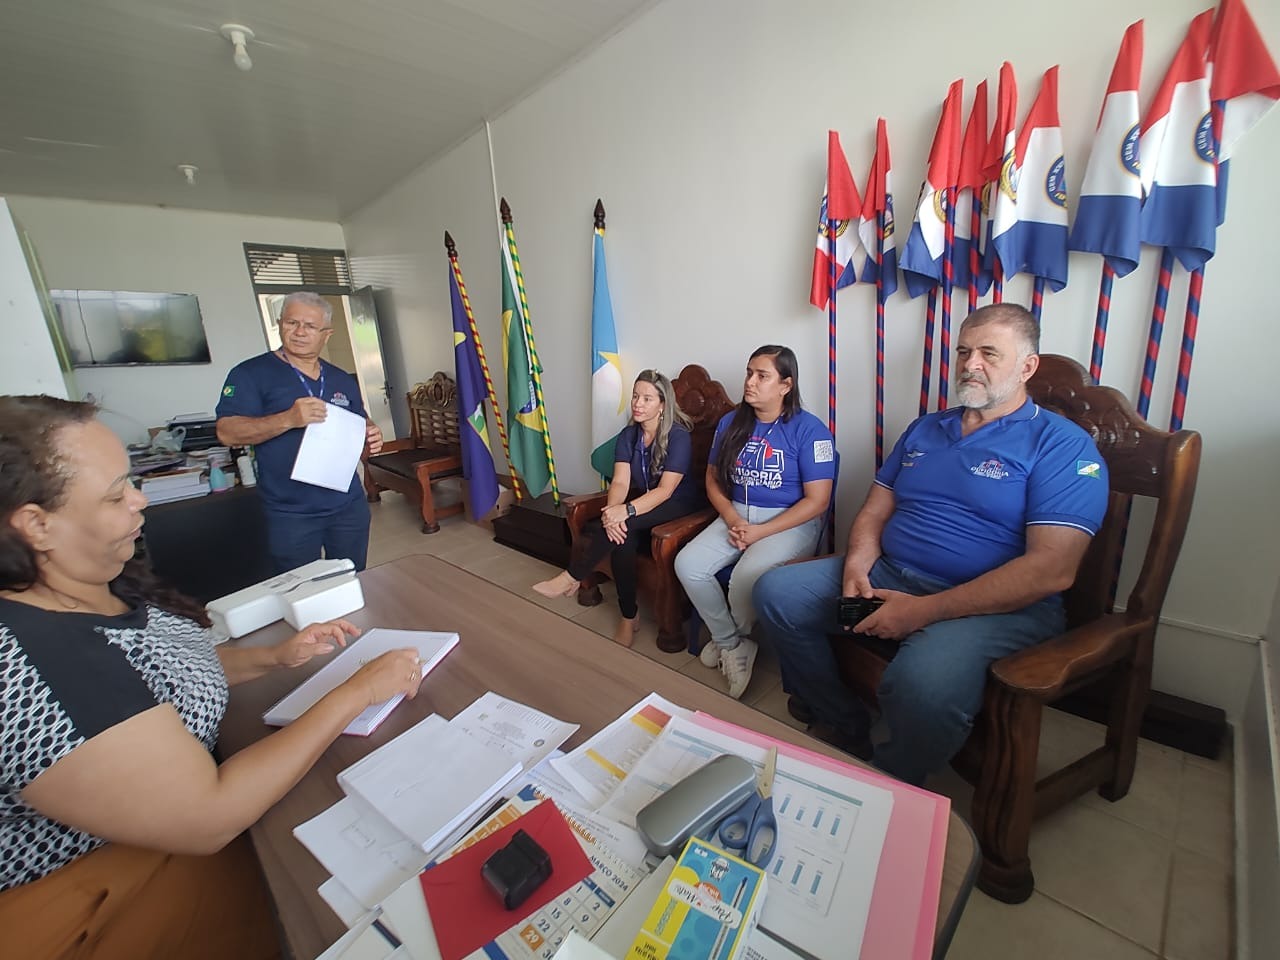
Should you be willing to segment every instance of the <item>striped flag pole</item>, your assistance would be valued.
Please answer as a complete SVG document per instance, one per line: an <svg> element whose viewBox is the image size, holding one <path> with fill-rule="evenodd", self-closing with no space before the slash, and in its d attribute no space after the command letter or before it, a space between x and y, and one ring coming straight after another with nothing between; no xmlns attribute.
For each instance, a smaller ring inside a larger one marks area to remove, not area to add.
<svg viewBox="0 0 1280 960"><path fill-rule="evenodd" d="M980 268L979 240L981 225L981 201L979 189L974 188L971 208L970 225L969 270L968 297L968 313L974 312L978 306L978 276Z"/></svg>
<svg viewBox="0 0 1280 960"><path fill-rule="evenodd" d="M1202 265L1190 274L1188 295L1170 424L1170 432L1182 429L1184 412L1198 324L1204 273L1204 269Z"/></svg>
<svg viewBox="0 0 1280 960"><path fill-rule="evenodd" d="M1003 283L1004 279L1003 266L997 254L993 261L993 290L992 303L1003 303Z"/></svg>
<svg viewBox="0 0 1280 960"><path fill-rule="evenodd" d="M876 363L875 406L875 459L877 470L883 465L884 430L884 370L885 348L885 304L883 264L885 237L885 211L881 210L877 212L877 242L875 254L877 271L876 288Z"/></svg>
<svg viewBox="0 0 1280 960"><path fill-rule="evenodd" d="M1031 312L1037 321L1040 321L1042 312L1045 282L1043 277L1036 276L1034 280L1031 307Z"/></svg>
<svg viewBox="0 0 1280 960"><path fill-rule="evenodd" d="M926 317L926 327L923 352L921 386L919 402L919 415L923 416L928 412L933 356L935 321L937 306L937 287L935 286L929 290Z"/></svg>
<svg viewBox="0 0 1280 960"><path fill-rule="evenodd" d="M1113 284L1116 274L1109 261L1104 258L1100 281L1090 366L1090 376L1094 383L1100 383Z"/></svg>
<svg viewBox="0 0 1280 960"><path fill-rule="evenodd" d="M946 212L944 232L942 310L940 329L938 395L938 411L948 408L949 382L950 373L949 368L951 344L950 338L951 316L951 302L954 285L954 266L952 260L952 251L954 244L955 222L955 205L958 193L957 188L953 185L946 188Z"/></svg>
<svg viewBox="0 0 1280 960"><path fill-rule="evenodd" d="M511 464L509 442L490 372L458 260L456 245L450 234L446 229L445 234L445 243L454 277L457 284L468 322L470 333L476 349L490 404L493 412L517 498L523 498L523 493L518 476Z"/></svg>
<svg viewBox="0 0 1280 960"><path fill-rule="evenodd" d="M541 378L541 365L538 356L531 326L525 286L512 224L509 220L505 224L505 233L513 268L516 278L523 327L529 350L537 405L539 410L550 481L554 503L558 506L560 502L560 495L545 406L545 401Z"/></svg>
<svg viewBox="0 0 1280 960"><path fill-rule="evenodd" d="M1167 307L1174 258L1170 248L1163 248L1148 340L1138 400L1136 407L1137 411L1144 419L1148 419L1153 385Z"/></svg>
<svg viewBox="0 0 1280 960"><path fill-rule="evenodd" d="M837 255L836 250L837 220L828 218L829 276L828 316L829 322L829 409L828 425L829 431L834 439L836 430L837 328L837 307L836 302L837 280Z"/></svg>

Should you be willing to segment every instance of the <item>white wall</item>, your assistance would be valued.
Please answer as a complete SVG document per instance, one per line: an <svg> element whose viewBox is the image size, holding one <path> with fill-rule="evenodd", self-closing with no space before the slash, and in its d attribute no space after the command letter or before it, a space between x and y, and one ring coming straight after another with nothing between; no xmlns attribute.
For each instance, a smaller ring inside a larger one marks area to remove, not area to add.
<svg viewBox="0 0 1280 960"><path fill-rule="evenodd" d="M10 208L34 241L50 289L93 289L191 293L198 295L211 355L211 364L199 365L77 369L75 376L79 388L102 403L107 422L128 441L145 437L145 427L161 424L174 414L214 410L225 375L232 365L266 347L242 246L244 242L330 247L343 247L343 234L338 224L59 199L9 197Z"/></svg>
<svg viewBox="0 0 1280 960"><path fill-rule="evenodd" d="M966 77L966 97L983 76L994 82L1001 59L1013 61L1021 86L1020 120L1035 97L1044 68L1061 63L1061 104L1069 185L1079 186L1104 88L1125 26L1147 17L1143 102L1149 101L1200 0L1079 0L1068 9L982 0L962 5L936 0L851 5L842 13L823 1L666 0L492 122L497 185L513 206L562 490L589 490L589 336L591 208L599 195L607 205L610 277L620 345L628 373L652 365L674 374L684 362L702 362L735 394L749 350L766 341L789 343L799 356L807 406L825 416L826 319L806 304L817 204L824 173L827 127L839 129L860 186L871 159L876 115L887 116L894 158L899 242L904 243L940 103L951 79ZM1233 164L1229 215L1207 275L1186 425L1205 434L1205 459L1191 529L1165 613L1178 624L1177 636L1157 654L1156 685L1239 713L1280 568L1280 518L1274 508L1280 465L1280 418L1274 415L1272 339L1277 326L1269 261L1280 203L1271 172L1280 147L1280 117L1271 115L1245 139ZM398 387L452 365L444 228L458 240L472 301L496 378L500 380L496 230L485 140L482 132L418 171L343 224L361 278L385 288L381 302L394 309L403 351L393 365ZM873 292L859 285L840 294L839 446L843 455L839 523L851 520L872 472ZM1116 285L1104 379L1133 394L1139 381L1157 259L1149 250L1140 270ZM915 414L925 304L900 292L888 305L886 434L894 438ZM1045 303L1043 349L1087 360L1100 265L1098 257L1073 256L1071 286ZM1187 280L1175 282L1152 419L1167 419ZM1280 6L1254 3L1251 10L1274 50L1280 51ZM1027 302L1030 285L1020 278L1009 285L1008 298Z"/></svg>

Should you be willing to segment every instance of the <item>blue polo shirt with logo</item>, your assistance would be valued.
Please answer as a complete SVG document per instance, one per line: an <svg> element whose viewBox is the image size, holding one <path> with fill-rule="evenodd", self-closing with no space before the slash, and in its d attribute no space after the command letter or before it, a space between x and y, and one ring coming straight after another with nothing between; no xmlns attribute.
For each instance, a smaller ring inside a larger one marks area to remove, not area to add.
<svg viewBox="0 0 1280 960"><path fill-rule="evenodd" d="M831 433L819 418L805 410L801 410L790 418L761 423L757 418L750 436L739 453L730 475L732 489L725 492L733 502L762 507L790 507L803 498L804 483L820 480L833 480L835 475L835 451ZM737 411L729 411L718 423L709 455L709 464L716 462L722 438Z"/></svg>
<svg viewBox="0 0 1280 960"><path fill-rule="evenodd" d="M1095 536L1106 513L1109 489L1106 466L1092 438L1076 424L1027 400L1017 411L962 437L960 406L919 418L907 428L874 478L876 483L894 492L895 508L881 535L881 550L889 559L953 585L967 582L1026 553L1026 526L1039 524L1069 526Z"/></svg>
<svg viewBox="0 0 1280 960"><path fill-rule="evenodd" d="M265 417L288 410L297 399L314 396L361 416L365 415L358 384L353 376L321 359L321 378L308 378L273 351L243 361L232 368L225 381L215 413L217 418L236 416ZM259 490L265 508L278 512L313 515L331 515L364 495L356 471L347 490L343 492L293 480L290 476L304 433L304 428L295 428L253 446L257 460Z"/></svg>

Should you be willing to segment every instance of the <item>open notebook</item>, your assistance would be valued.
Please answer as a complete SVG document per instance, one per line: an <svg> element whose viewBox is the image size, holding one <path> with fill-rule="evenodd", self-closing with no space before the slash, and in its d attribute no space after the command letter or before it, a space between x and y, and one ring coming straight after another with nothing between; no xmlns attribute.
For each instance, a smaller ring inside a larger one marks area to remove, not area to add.
<svg viewBox="0 0 1280 960"><path fill-rule="evenodd" d="M364 664L391 650L410 647L418 648L423 677L432 670L459 641L458 633L396 630L376 628L369 630L348 646L332 660L263 714L264 722L277 726L284 726L296 719L329 692L348 679ZM344 733L365 736L370 735L405 697L402 693L385 701L367 707L344 729Z"/></svg>

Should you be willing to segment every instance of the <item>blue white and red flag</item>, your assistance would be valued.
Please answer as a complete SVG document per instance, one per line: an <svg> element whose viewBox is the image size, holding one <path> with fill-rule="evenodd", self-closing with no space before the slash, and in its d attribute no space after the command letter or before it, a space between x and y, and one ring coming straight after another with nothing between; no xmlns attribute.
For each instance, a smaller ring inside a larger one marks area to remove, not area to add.
<svg viewBox="0 0 1280 960"><path fill-rule="evenodd" d="M857 221L860 215L861 203L845 156L836 131L829 131L827 180L820 208L818 229L814 258L810 302L816 307L826 309L830 295L835 295L830 289L830 273L831 261L829 240L831 221L835 220L836 290L855 283L857 278L853 261L858 248Z"/></svg>
<svg viewBox="0 0 1280 960"><path fill-rule="evenodd" d="M954 281L957 288L968 286L971 272L971 248L980 246L982 225L980 214L978 233L971 237L974 206L978 207L981 215L981 198L985 182L983 169L988 137L988 86L985 78L978 85L963 137L957 183L958 187L952 257L954 269ZM979 293L985 293L991 282L990 273L982 270L979 259L977 286Z"/></svg>
<svg viewBox="0 0 1280 960"><path fill-rule="evenodd" d="M1140 141L1141 177L1146 196L1140 216L1140 235L1142 242L1168 248L1189 272L1204 265L1214 254L1217 219L1216 176L1207 59L1213 11L1209 9L1194 18L1152 102L1142 128Z"/></svg>
<svg viewBox="0 0 1280 960"><path fill-rule="evenodd" d="M956 80L950 85L942 110L929 156L928 170L922 187L915 218L902 256L901 267L909 295L913 298L927 292L942 281L946 218L946 189L956 185L960 165L962 80Z"/></svg>
<svg viewBox="0 0 1280 960"><path fill-rule="evenodd" d="M1058 110L1058 65L1045 71L1039 93L1028 114L1018 139L1017 154L1021 161L1016 200L1017 224L1011 229L1017 236L1012 245L1020 251L1022 271L1044 279L1053 292L1064 288L1068 278L1067 239L1068 235L1067 188L1063 143ZM1008 276L1010 263L1001 251Z"/></svg>
<svg viewBox="0 0 1280 960"><path fill-rule="evenodd" d="M997 256L1002 260L1003 277L1011 277L1020 271L1021 252L1012 246L1014 238L1010 233L1017 222L1016 195L1020 165L1017 150L1016 116L1018 95L1015 75L1012 66L1007 61L1002 64L999 77L996 118L987 150L983 173L986 184L984 191L987 214L987 240L984 246L984 269L991 273ZM1013 259L1009 262L1004 261L1005 249Z"/></svg>
<svg viewBox="0 0 1280 960"><path fill-rule="evenodd" d="M878 241L878 214L884 213L884 244L882 262L883 280L883 295L886 299L898 289L898 262L894 226L890 152L885 118L878 119L875 152L863 197L859 226L859 237L867 255L861 278L863 282L876 282L877 268L875 253Z"/></svg>
<svg viewBox="0 0 1280 960"><path fill-rule="evenodd" d="M1139 20L1127 27L1108 84L1082 186L1069 242L1069 249L1101 254L1119 277L1124 277L1137 267L1140 257L1139 221L1142 202L1142 186L1139 168L1139 141L1140 119L1139 92L1143 51L1143 21Z"/></svg>
<svg viewBox="0 0 1280 960"><path fill-rule="evenodd" d="M1218 201L1217 222L1222 224L1225 215L1228 163L1240 138L1275 105L1280 96L1280 73L1257 28L1242 0L1222 0L1211 34L1209 56L1211 65L1210 98L1221 117L1218 133L1219 146Z"/></svg>

